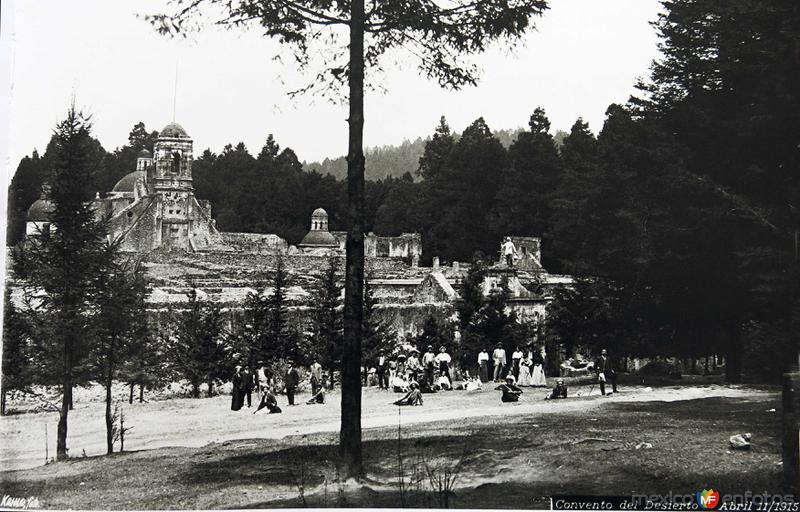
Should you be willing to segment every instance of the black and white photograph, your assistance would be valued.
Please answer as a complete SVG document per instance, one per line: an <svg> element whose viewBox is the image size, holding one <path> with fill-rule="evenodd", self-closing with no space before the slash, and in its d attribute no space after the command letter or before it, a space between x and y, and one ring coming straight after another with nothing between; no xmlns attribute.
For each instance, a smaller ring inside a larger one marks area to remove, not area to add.
<svg viewBox="0 0 800 512"><path fill-rule="evenodd" d="M0 421L0 510L428 509L800 511L800 1L778 0L4 0L0 6L0 204L4 234Z"/></svg>

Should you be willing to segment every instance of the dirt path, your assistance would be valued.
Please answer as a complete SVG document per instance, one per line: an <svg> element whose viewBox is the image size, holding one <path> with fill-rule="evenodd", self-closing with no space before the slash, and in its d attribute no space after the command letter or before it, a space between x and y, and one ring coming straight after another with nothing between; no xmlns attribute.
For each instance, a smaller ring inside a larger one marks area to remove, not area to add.
<svg viewBox="0 0 800 512"><path fill-rule="evenodd" d="M340 395L334 392L325 405L285 406L286 397L278 397L284 412L278 415L254 415L251 408L236 412L230 411L230 396L220 396L209 399L175 399L150 403L125 405L126 425L133 427L126 439L126 450L138 450L172 446L196 447L235 439L274 438L338 430ZM426 422L455 421L471 417L545 414L549 412L591 411L607 403L624 402L690 400L711 397L749 397L768 393L750 388L711 385L649 388L631 387L611 397L602 397L596 388L592 395L557 401L543 401L545 389L529 389L523 394L525 401L515 404L500 404L498 391L487 389L471 393L456 391L425 395L424 407L403 408L399 412L403 425ZM46 453L50 458L54 456L57 413L36 413L0 417L0 467L7 470L30 468L44 464ZM105 450L105 428L102 403L80 403L70 415L68 444L72 456L104 454ZM398 421L398 407L390 405L399 395L371 388L364 391L362 425L364 429L396 425ZM307 396L300 395L296 402L303 405Z"/></svg>

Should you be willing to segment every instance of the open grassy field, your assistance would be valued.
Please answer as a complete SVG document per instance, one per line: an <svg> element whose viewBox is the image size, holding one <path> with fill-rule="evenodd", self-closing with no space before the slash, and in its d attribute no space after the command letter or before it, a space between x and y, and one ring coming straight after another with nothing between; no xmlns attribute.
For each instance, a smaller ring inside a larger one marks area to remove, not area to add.
<svg viewBox="0 0 800 512"><path fill-rule="evenodd" d="M509 508L540 508L550 506L542 497L557 494L693 493L708 486L726 493L746 490L780 492L780 405L777 391L715 386L687 386L652 389L629 389L612 397L585 397L556 402L539 402L541 392L527 393L528 403L498 405L495 390L473 393L453 392L427 396L424 407L398 409L387 404L395 396L373 390L365 391L365 456L367 482L341 482L335 471L337 396L327 405L286 408L284 414L263 416L225 411L226 397L203 400L176 400L142 405L171 420L161 425L144 424L145 416L132 420L131 446L144 445L151 429L162 432L170 447L143 449L109 457L91 456L34 468L0 473L0 492L13 496L36 496L46 508L134 509L151 508L223 508L325 506ZM729 435L752 431L755 445L748 453L728 449ZM29 421L33 414L2 419L5 433L10 420ZM3 433L3 455L5 459L13 436ZM224 439L211 439L221 427L226 425ZM650 443L652 448L635 449L642 442ZM102 443L102 428L96 441Z"/></svg>

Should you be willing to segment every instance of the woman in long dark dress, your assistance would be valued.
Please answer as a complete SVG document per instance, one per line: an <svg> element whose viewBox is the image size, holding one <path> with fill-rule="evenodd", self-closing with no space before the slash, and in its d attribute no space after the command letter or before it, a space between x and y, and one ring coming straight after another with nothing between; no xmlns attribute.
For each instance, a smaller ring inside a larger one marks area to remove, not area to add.
<svg viewBox="0 0 800 512"><path fill-rule="evenodd" d="M242 367L237 365L236 370L232 378L232 382L233 386L232 391L232 399L231 410L236 411L240 410L243 406L244 402L244 385L245 387L244 377L241 371Z"/></svg>

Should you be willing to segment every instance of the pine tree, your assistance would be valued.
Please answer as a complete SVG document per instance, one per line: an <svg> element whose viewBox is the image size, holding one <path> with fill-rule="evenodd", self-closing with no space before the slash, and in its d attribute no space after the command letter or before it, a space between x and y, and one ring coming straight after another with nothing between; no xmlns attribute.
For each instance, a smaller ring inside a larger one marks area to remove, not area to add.
<svg viewBox="0 0 800 512"><path fill-rule="evenodd" d="M61 385L62 403L57 434L57 460L67 459L67 440L68 418L74 384L88 381L87 355L91 350L92 341L91 308L102 258L105 234L103 225L97 222L89 200L96 153L96 145L90 134L91 126L87 118L72 106L68 112L66 119L58 124L53 139L52 173L50 179L53 210L50 216L51 230L49 235L29 240L15 255L15 273L24 280L24 287L29 297L35 296L36 307L28 311L34 331L34 355L47 371L43 380L55 380Z"/></svg>
<svg viewBox="0 0 800 512"><path fill-rule="evenodd" d="M562 171L557 149L550 131L550 123L543 109L539 106L529 119L529 131L522 131L508 150L509 165L503 167L500 175L495 178L501 180L501 185L496 190L496 201L493 205L491 233L498 239L504 235L511 234L518 235L545 234L552 218L552 204L555 190Z"/></svg>
<svg viewBox="0 0 800 512"><path fill-rule="evenodd" d="M26 389L32 382L29 345L30 341L29 328L24 318L17 309L11 299L11 288L6 287L4 298L3 318L2 377L2 395L0 399L0 415L6 415L6 398L8 391Z"/></svg>
<svg viewBox="0 0 800 512"><path fill-rule="evenodd" d="M338 282L337 271L339 264L339 259L332 255L328 258L328 263L323 274L319 279L315 295L315 305L313 333L314 344L322 365L327 368L330 374L330 384L333 385L333 379L334 371L339 368L341 361L343 333L343 321L341 309L341 289Z"/></svg>
<svg viewBox="0 0 800 512"><path fill-rule="evenodd" d="M96 305L94 331L97 341L92 354L92 361L96 378L105 387L105 409L107 454L113 453L114 449L115 420L112 409L112 383L120 377L124 364L136 351L138 345L143 343L148 339L146 314L144 301L146 290L143 271L138 261L126 261L120 256L117 243L108 243L105 249L97 282L97 288L93 300Z"/></svg>
<svg viewBox="0 0 800 512"><path fill-rule="evenodd" d="M189 381L192 388L192 397L199 398L199 386L205 382L208 386L208 397L213 396L213 384L229 375L231 369L227 367L228 356L226 344L226 333L223 324L223 318L219 306L210 301L201 299L198 295L197 289L193 288L187 293L189 310L176 312L174 336L170 344L170 362L177 375Z"/></svg>

